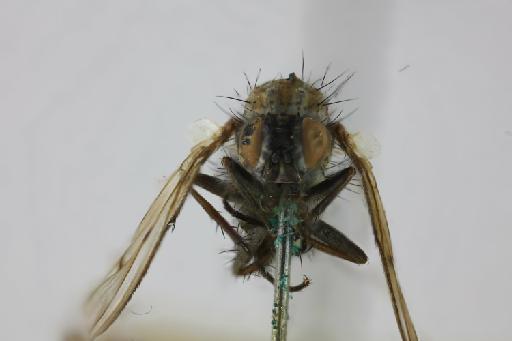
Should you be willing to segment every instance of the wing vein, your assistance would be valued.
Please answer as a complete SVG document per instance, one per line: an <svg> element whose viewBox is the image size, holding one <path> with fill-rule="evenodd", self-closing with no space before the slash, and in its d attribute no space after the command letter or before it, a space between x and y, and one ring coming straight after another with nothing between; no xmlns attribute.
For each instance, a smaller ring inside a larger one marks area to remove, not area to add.
<svg viewBox="0 0 512 341"><path fill-rule="evenodd" d="M341 147L352 161L357 170L361 174L364 191L369 213L371 220L376 244L379 250L382 264L389 290L395 316L402 340L407 341L417 341L418 338L403 295L397 277L396 271L394 265L393 253L390 234L387 220L370 162L364 157L357 153L357 148L350 135L340 123L336 123L333 128L334 134Z"/></svg>
<svg viewBox="0 0 512 341"><path fill-rule="evenodd" d="M130 299L145 275L171 223L175 221L192 187L194 179L204 162L221 146L231 137L237 125L237 120L231 119L216 134L194 146L189 155L169 178L158 195L152 203L139 224L132 238L131 243L107 275L103 282L91 293L86 303L86 309L91 319L90 335L93 339L103 333L117 318Z"/></svg>

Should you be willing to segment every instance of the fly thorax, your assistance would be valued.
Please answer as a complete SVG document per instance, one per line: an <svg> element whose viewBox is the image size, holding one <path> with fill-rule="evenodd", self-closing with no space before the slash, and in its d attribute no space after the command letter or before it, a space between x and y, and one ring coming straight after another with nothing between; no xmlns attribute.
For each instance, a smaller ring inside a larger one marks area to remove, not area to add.
<svg viewBox="0 0 512 341"><path fill-rule="evenodd" d="M302 150L300 142L300 117L296 115L291 115L287 113L271 113L265 116L263 124L263 131L264 137L262 149L260 169L262 178L267 182L280 183L299 183L303 175L301 171L302 154Z"/></svg>
<svg viewBox="0 0 512 341"><path fill-rule="evenodd" d="M237 133L238 156L242 165L264 183L300 183L318 173L323 173L323 168L332 151L332 137L325 125L327 114L324 107L319 105L322 99L321 93L292 74L286 79L282 79L269 82L253 89L247 100L248 104L244 113L244 123Z"/></svg>

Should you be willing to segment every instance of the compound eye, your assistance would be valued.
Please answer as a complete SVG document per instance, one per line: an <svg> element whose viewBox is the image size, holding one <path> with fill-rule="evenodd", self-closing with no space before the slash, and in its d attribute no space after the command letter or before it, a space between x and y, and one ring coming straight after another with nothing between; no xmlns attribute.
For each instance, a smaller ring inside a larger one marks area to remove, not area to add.
<svg viewBox="0 0 512 341"><path fill-rule="evenodd" d="M262 120L258 117L252 122L244 126L241 134L239 140L239 145L238 147L240 156L244 165L253 168L256 166L259 160L262 148Z"/></svg>
<svg viewBox="0 0 512 341"><path fill-rule="evenodd" d="M308 117L303 119L302 128L302 140L303 152L305 164L308 169L318 168L324 160L328 158L331 152L332 146L332 140L331 135L325 126L325 125Z"/></svg>

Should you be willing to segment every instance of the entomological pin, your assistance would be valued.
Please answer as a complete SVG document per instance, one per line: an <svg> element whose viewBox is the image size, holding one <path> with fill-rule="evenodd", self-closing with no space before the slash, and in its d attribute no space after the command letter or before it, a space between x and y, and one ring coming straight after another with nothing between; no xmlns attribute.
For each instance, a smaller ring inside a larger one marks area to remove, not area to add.
<svg viewBox="0 0 512 341"><path fill-rule="evenodd" d="M142 220L130 245L101 284L92 293L87 303L92 321L90 334L93 339L109 328L129 301L147 271L164 236L176 220L189 193L233 242L235 251L232 269L235 276L258 275L272 283L276 281L271 272L271 265L276 255L276 217L283 202L293 208L294 218L291 236L293 256L299 256L315 249L344 260L359 264L366 263L367 257L363 250L337 229L322 220L322 214L357 173L359 173L371 220L376 244L379 250L394 312L402 340L413 341L418 339L396 276L388 226L371 165L340 121L330 111L331 105L340 102L334 99L351 76L339 76L328 82L323 78L310 84L292 73L288 77L270 81L258 86L252 84L247 98L232 98L243 103L242 111L233 115L218 131L192 148L190 154L170 177ZM227 175L223 178L214 177L200 172L202 165L222 146L231 142L235 146L222 159L221 165ZM199 187L221 198L226 211L240 223L235 228L197 191ZM350 163L327 167L335 150L345 154ZM302 283L289 283L289 291L300 291L310 284L306 277Z"/></svg>

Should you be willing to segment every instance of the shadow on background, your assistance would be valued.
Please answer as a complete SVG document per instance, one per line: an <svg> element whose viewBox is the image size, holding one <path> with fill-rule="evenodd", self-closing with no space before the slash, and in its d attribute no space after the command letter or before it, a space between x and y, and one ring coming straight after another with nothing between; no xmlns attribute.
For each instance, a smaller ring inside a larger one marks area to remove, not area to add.
<svg viewBox="0 0 512 341"><path fill-rule="evenodd" d="M113 328L119 330L109 331L97 339L97 341L202 341L206 340L211 341L238 341L243 340L252 341L256 341L257 338L242 332L236 333L229 331L225 331L206 329L201 326L195 329L186 326L180 327L178 326L166 327L162 324L154 324L143 327L131 328ZM63 341L88 341L86 338L78 334L71 333L64 337ZM269 330L269 338L270 336L270 328Z"/></svg>

